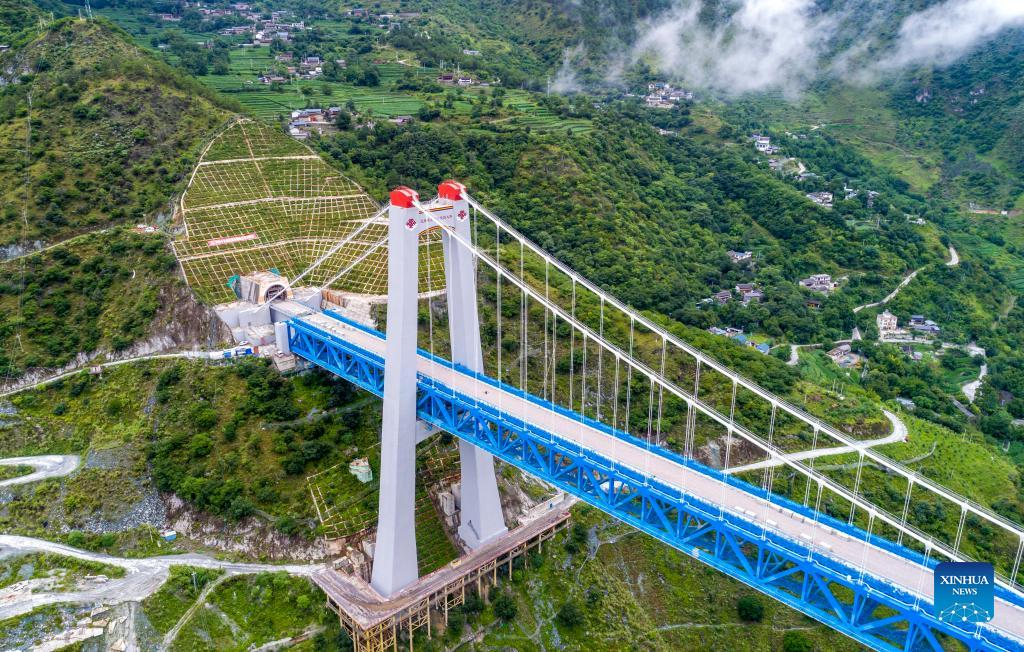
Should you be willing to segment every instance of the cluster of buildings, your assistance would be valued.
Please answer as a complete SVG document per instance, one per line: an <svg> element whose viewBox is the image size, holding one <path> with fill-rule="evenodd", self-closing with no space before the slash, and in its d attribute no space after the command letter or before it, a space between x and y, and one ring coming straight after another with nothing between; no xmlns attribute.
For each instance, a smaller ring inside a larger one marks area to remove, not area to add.
<svg viewBox="0 0 1024 652"><path fill-rule="evenodd" d="M752 283L740 283L735 286L735 292L739 295L744 306L748 305L752 302L759 303L764 297L764 293L760 290ZM704 304L714 302L723 305L732 300L733 296L733 291L728 289L724 289L703 300Z"/></svg>
<svg viewBox="0 0 1024 652"><path fill-rule="evenodd" d="M750 136L756 150L761 153L771 155L779 152L780 148L771 144L770 137L760 134L755 133Z"/></svg>
<svg viewBox="0 0 1024 652"><path fill-rule="evenodd" d="M314 108L296 110L291 113L288 129L289 135L300 140L305 140L314 132L322 134L335 128L334 123L341 110L340 107L331 107L326 109Z"/></svg>
<svg viewBox="0 0 1024 652"><path fill-rule="evenodd" d="M258 81L265 84L282 83L292 78L303 79L314 79L322 75L324 61L318 56L306 56L295 62L293 53L283 53L275 56L275 61L284 68L277 71L267 71L259 76ZM344 69L348 63L343 59L337 59L334 63Z"/></svg>
<svg viewBox="0 0 1024 652"><path fill-rule="evenodd" d="M743 263L752 260L753 256L753 251L739 251L729 250L727 253L732 263L735 264Z"/></svg>
<svg viewBox="0 0 1024 652"><path fill-rule="evenodd" d="M247 24L227 27L219 30L219 34L225 36L253 35L251 46L271 44L275 39L290 42L292 34L307 29L303 21L295 21L293 15L286 11L272 11L269 19L264 19L263 14L247 3L235 3L227 7L210 7L201 2L185 2L184 7L199 12L206 19L211 19L234 17L247 21ZM154 15L160 20L170 22L177 22L181 20L181 15L163 12Z"/></svg>
<svg viewBox="0 0 1024 652"><path fill-rule="evenodd" d="M336 129L335 122L342 109L338 107L330 107L325 109L321 108L309 108L292 111L288 125L288 133L294 138L301 140L308 139L312 133L322 134ZM387 120L392 123L398 125L405 125L413 122L414 118L410 115L396 115ZM356 128L366 128L373 129L376 123L371 120L366 120L355 125Z"/></svg>
<svg viewBox="0 0 1024 652"><path fill-rule="evenodd" d="M669 84L665 82L653 82L648 85L648 94L644 97L646 106L653 108L671 108L682 102L688 102L693 100L693 95L692 91L673 87Z"/></svg>
<svg viewBox="0 0 1024 652"><path fill-rule="evenodd" d="M473 85L479 83L470 76L457 72L443 72L437 77L437 82L441 84L462 86L464 87ZM485 86L489 84L481 83L480 86Z"/></svg>
<svg viewBox="0 0 1024 652"><path fill-rule="evenodd" d="M814 274L799 281L800 285L812 291L828 294L838 287L839 283L833 279L829 274Z"/></svg>
<svg viewBox="0 0 1024 652"><path fill-rule="evenodd" d="M707 330L712 334L732 338L736 342L750 347L764 354L768 354L771 348L768 343L757 343L747 337L742 329L730 327L724 328L716 327L712 327Z"/></svg>
<svg viewBox="0 0 1024 652"><path fill-rule="evenodd" d="M844 185L844 196L845 200L850 200L859 196L860 191L854 188ZM877 191L867 190L867 208L873 208L875 199L881 194Z"/></svg>
<svg viewBox="0 0 1024 652"><path fill-rule="evenodd" d="M422 12L411 11L401 12L386 12L374 13L367 9L362 7L356 7L346 11L346 15L351 18L375 21L380 25L386 28L389 32L402 27L403 21L418 18L422 16Z"/></svg>
<svg viewBox="0 0 1024 652"><path fill-rule="evenodd" d="M885 311L876 316L876 324L881 338L883 339L888 336L895 336L907 334L911 332L920 333L924 335L937 335L941 332L941 328L937 323L930 319L926 319L924 315L912 315L906 328L901 329L898 322L898 318L886 309Z"/></svg>
<svg viewBox="0 0 1024 652"><path fill-rule="evenodd" d="M833 207L834 198L833 193L825 191L819 191L806 194L806 197L816 204L825 208L830 209Z"/></svg>

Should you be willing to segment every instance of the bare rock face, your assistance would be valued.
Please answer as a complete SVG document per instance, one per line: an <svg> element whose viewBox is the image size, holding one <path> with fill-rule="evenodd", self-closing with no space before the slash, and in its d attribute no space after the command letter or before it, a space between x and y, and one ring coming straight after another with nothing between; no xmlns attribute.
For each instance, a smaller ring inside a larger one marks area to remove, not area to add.
<svg viewBox="0 0 1024 652"><path fill-rule="evenodd" d="M314 562L324 560L326 553L320 539L310 541L302 537L286 535L280 532L263 515L245 518L235 524L200 512L175 495L164 496L169 526L182 536L207 548L244 555L249 558L273 561L301 561Z"/></svg>
<svg viewBox="0 0 1024 652"><path fill-rule="evenodd" d="M120 351L112 351L102 348L89 352L79 352L73 361L61 368L39 368L29 370L16 381L6 385L0 383L0 393L29 387L48 378L77 370L98 362L108 362L181 351L213 349L228 345L231 341L231 332L217 316L213 309L200 303L190 289L182 282L175 282L162 287L158 295L159 307L150 328L149 336Z"/></svg>
<svg viewBox="0 0 1024 652"><path fill-rule="evenodd" d="M160 307L151 328L151 340L159 340L170 344L169 348L192 349L208 349L232 342L230 331L217 316L213 309L200 303L190 289L183 283L177 283L161 289L158 299Z"/></svg>

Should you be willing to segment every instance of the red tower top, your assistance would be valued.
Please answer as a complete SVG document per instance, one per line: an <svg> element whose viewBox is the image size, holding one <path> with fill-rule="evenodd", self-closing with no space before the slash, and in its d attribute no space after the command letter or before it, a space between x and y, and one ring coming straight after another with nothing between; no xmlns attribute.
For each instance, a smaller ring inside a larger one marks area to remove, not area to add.
<svg viewBox="0 0 1024 652"><path fill-rule="evenodd" d="M395 206L401 208L410 208L414 206L414 202L419 200L418 194L413 190L405 186L400 186L390 191L390 203Z"/></svg>
<svg viewBox="0 0 1024 652"><path fill-rule="evenodd" d="M455 200L464 199L466 190L465 186L461 183L453 180L448 180L441 183L438 188L439 197L450 200Z"/></svg>

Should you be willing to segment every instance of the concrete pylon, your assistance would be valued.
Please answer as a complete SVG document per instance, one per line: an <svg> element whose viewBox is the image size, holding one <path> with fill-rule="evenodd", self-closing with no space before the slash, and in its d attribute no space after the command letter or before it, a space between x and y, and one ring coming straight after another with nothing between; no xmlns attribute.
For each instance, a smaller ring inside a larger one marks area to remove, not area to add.
<svg viewBox="0 0 1024 652"><path fill-rule="evenodd" d="M452 360L476 372L484 372L481 346L474 262L472 252L444 233L443 240ZM474 549L507 532L498 492L492 455L468 442L460 439L461 497L459 535L468 546ZM469 208L464 185L454 181L447 181L439 185L438 197L453 204L453 228L456 234L466 242L472 242L469 215Z"/></svg>
<svg viewBox="0 0 1024 652"><path fill-rule="evenodd" d="M391 595L418 579L415 521L416 446L417 432L417 348L418 230L407 225L418 223L417 194L409 188L399 187L391 192L389 214L388 295L381 450L381 463L378 524L371 581L371 585L383 596Z"/></svg>
<svg viewBox="0 0 1024 652"><path fill-rule="evenodd" d="M439 185L440 205L426 207L433 219L418 211L418 194L406 187L395 188L390 195L388 246L388 300L385 357L379 512L371 584L381 595L390 596L418 579L415 522L416 443L426 434L417 420L417 336L418 330L419 234L437 226L435 220L452 227L459 237L471 242L468 204L463 184L449 181ZM453 361L476 371L483 371L473 254L444 232L443 243ZM492 455L460 439L460 459L462 475L460 537L473 549L506 532L496 480Z"/></svg>

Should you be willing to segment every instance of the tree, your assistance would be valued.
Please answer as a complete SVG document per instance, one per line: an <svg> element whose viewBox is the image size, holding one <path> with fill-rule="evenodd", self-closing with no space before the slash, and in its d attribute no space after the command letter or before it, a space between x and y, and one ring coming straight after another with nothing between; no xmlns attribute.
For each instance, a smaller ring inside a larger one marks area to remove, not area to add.
<svg viewBox="0 0 1024 652"><path fill-rule="evenodd" d="M992 437L1001 439L1005 438L1009 432L1012 422L1010 415L1005 410L1000 410L992 415L981 418L980 426L981 430L987 435Z"/></svg>
<svg viewBox="0 0 1024 652"><path fill-rule="evenodd" d="M784 634L782 648L783 652L813 652L813 645L809 639L801 632L797 631L789 631Z"/></svg>
<svg viewBox="0 0 1024 652"><path fill-rule="evenodd" d="M740 598L737 604L737 611L740 619L746 622L759 622L763 619L764 613L764 605L757 595L748 595Z"/></svg>
<svg viewBox="0 0 1024 652"><path fill-rule="evenodd" d="M513 620L516 616L518 612L518 607L513 598L507 593L502 592L494 601L493 606L495 615L500 619L507 622Z"/></svg>
<svg viewBox="0 0 1024 652"><path fill-rule="evenodd" d="M562 605L557 614L556 618L560 624L568 628L573 628L582 624L584 620L584 613L574 600L570 600Z"/></svg>

